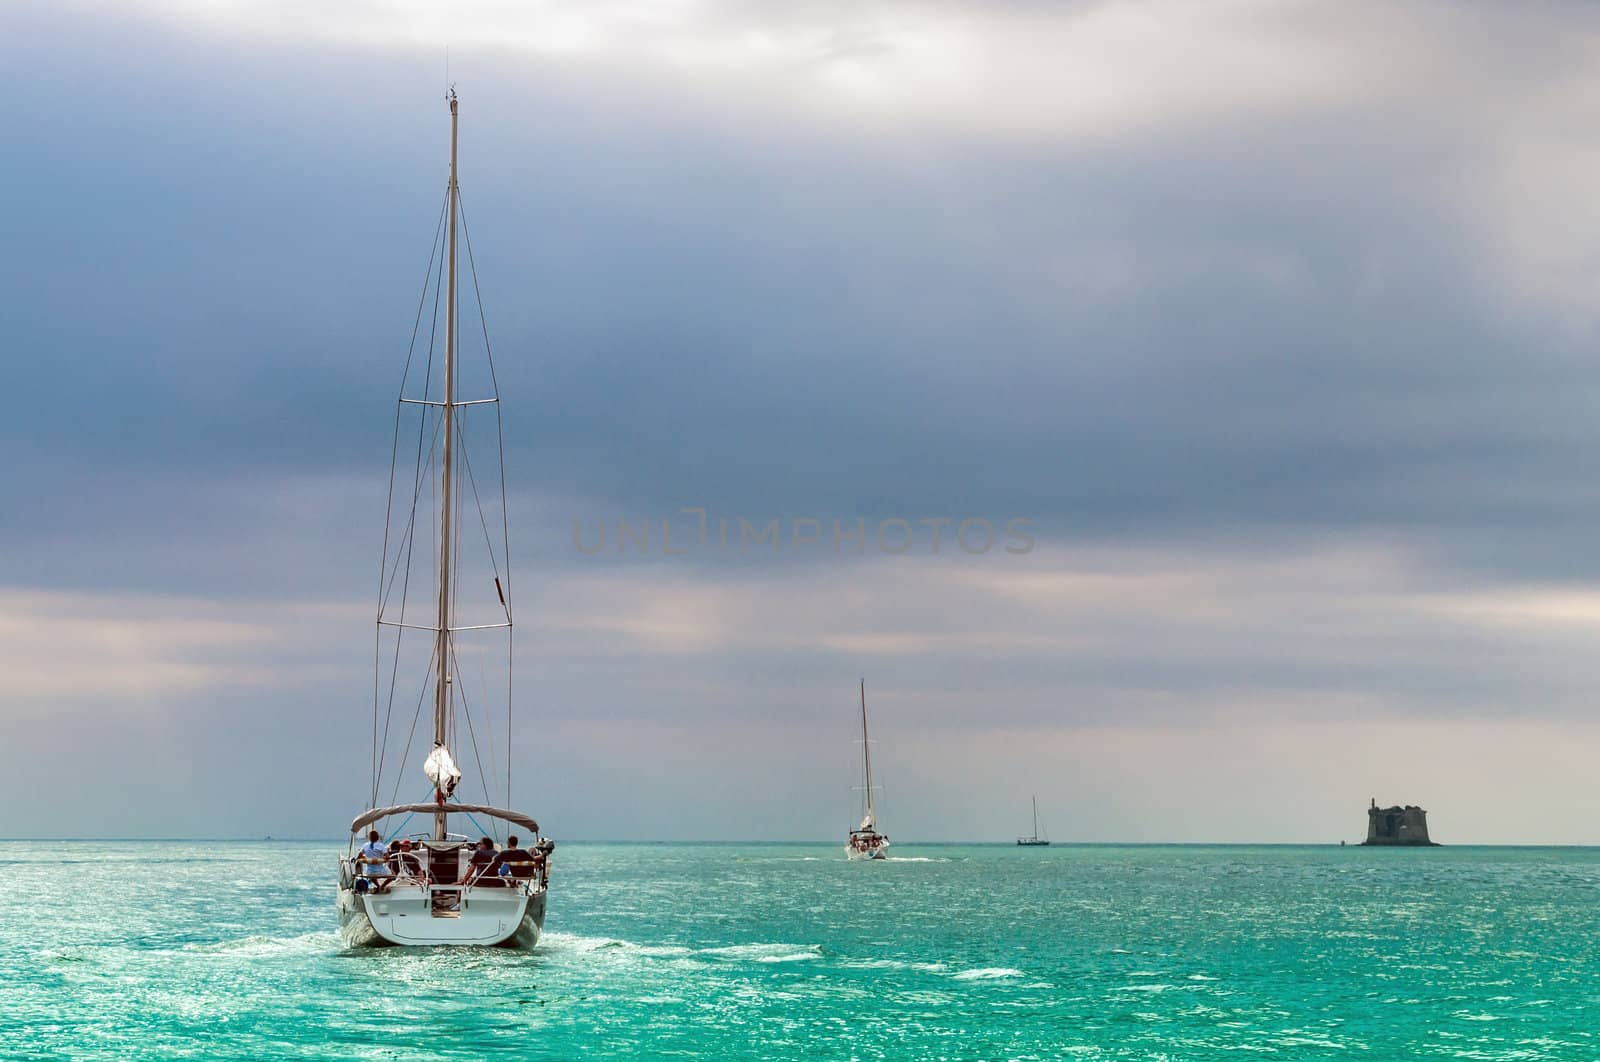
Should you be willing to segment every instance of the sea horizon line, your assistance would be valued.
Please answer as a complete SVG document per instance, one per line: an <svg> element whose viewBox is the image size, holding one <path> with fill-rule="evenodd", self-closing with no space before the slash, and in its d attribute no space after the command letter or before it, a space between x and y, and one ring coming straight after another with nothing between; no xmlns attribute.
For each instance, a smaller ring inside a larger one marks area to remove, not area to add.
<svg viewBox="0 0 1600 1062"><path fill-rule="evenodd" d="M1376 849L1499 848L1503 849L1600 848L1600 842L1498 842L1494 841L1444 842L1431 846L1409 845L1366 845L1359 841L1225 841L1167 840L1159 841L1055 840L1042 847L1065 848L1315 848L1368 847ZM349 837L205 836L92 837L88 836L0 836L0 844L25 843L228 843L345 844ZM561 845L693 846L710 847L792 846L837 846L843 843L835 839L739 840L717 839L639 839L575 838L557 841ZM933 840L896 842L896 848L927 847L1020 847L1012 840Z"/></svg>

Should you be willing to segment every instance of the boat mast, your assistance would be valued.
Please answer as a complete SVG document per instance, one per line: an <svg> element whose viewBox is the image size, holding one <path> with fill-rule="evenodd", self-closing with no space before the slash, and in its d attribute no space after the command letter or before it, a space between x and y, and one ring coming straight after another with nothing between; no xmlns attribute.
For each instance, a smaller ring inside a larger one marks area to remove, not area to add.
<svg viewBox="0 0 1600 1062"><path fill-rule="evenodd" d="M870 762L870 745L868 737L867 722L864 688L864 678L861 682L861 706L862 712L864 775L867 810L867 816L870 821L870 826L875 829L875 810Z"/></svg>
<svg viewBox="0 0 1600 1062"><path fill-rule="evenodd" d="M449 97L451 120L451 146L448 194L448 281L446 347L442 430L444 439L442 453L440 563L436 656L437 668L434 720L434 742L436 746L446 744L451 706L450 690L451 676L450 598L451 590L453 485L452 481L457 285L457 169L458 101L452 88ZM442 842L447 836L447 814L440 809L434 813L435 837Z"/></svg>
<svg viewBox="0 0 1600 1062"><path fill-rule="evenodd" d="M1032 839L1038 840L1037 809L1036 793L1032 798L1033 814L1033 828Z"/></svg>

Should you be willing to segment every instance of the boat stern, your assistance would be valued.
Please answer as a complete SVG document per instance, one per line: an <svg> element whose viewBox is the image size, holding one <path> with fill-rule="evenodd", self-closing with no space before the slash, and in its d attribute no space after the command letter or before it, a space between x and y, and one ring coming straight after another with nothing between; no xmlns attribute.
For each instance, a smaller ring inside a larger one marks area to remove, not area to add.
<svg viewBox="0 0 1600 1062"><path fill-rule="evenodd" d="M348 947L399 946L496 946L531 949L540 938L548 893L543 887L464 887L397 885L385 891L359 893L350 888L339 887L338 904L342 937Z"/></svg>

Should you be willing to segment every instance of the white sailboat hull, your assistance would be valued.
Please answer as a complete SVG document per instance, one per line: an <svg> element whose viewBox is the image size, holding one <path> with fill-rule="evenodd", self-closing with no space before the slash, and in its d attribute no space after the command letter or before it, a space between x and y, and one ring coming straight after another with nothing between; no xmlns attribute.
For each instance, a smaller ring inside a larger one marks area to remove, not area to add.
<svg viewBox="0 0 1600 1062"><path fill-rule="evenodd" d="M849 842L843 847L848 860L853 861L881 859L886 859L889 843L886 839L862 848Z"/></svg>
<svg viewBox="0 0 1600 1062"><path fill-rule="evenodd" d="M425 887L396 885L387 893L357 893L343 886L338 889L338 907L342 936L347 947L414 946L498 946L526 950L534 947L541 935L548 892L543 888L529 891L522 888L466 888L455 911L436 913L434 900Z"/></svg>

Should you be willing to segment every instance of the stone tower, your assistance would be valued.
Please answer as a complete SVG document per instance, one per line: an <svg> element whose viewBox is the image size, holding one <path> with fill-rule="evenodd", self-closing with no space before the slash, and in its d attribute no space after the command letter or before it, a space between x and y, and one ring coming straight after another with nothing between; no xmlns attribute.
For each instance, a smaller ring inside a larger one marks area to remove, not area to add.
<svg viewBox="0 0 1600 1062"><path fill-rule="evenodd" d="M1368 810L1368 830L1364 845L1383 846L1437 846L1429 838L1425 810L1413 805L1379 808L1374 798Z"/></svg>

